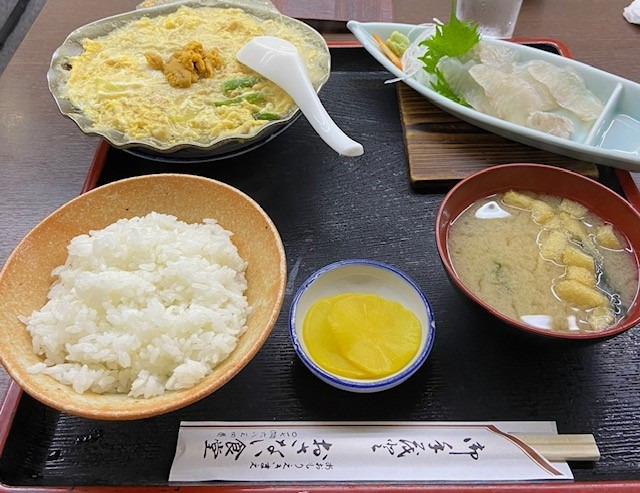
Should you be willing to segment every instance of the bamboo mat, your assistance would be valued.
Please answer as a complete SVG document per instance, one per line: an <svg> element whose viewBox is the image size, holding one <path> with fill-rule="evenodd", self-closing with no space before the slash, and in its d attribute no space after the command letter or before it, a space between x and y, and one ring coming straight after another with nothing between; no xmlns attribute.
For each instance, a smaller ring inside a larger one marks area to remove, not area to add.
<svg viewBox="0 0 640 493"><path fill-rule="evenodd" d="M425 98L405 84L399 83L397 89L405 144L408 157L411 185L417 188L423 188L449 185L491 165L514 163L536 163L552 165L566 168L592 178L599 178L597 165L526 146L466 123L436 107Z"/></svg>

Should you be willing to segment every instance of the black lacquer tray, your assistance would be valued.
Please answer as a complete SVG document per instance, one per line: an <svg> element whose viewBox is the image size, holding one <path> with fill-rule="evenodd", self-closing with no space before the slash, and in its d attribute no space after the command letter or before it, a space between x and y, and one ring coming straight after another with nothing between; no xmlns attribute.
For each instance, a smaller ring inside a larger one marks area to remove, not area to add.
<svg viewBox="0 0 640 493"><path fill-rule="evenodd" d="M360 48L332 49L333 72L320 97L339 125L366 148L363 158L337 157L316 135L303 117L283 134L254 152L207 164L165 164L148 161L101 144L88 177L89 187L136 175L164 172L192 173L218 179L244 191L260 203L278 227L286 249L289 277L283 311L269 339L253 361L224 387L196 404L163 416L132 422L98 422L55 412L12 387L5 400L0 420L7 439L0 458L0 480L6 489L20 487L166 485L180 422L186 420L482 420L555 420L561 433L594 433L602 454L600 462L588 465L573 464L575 484L482 487L482 491L577 491L599 491L615 480L617 491L640 491L640 405L640 329L633 329L608 340L586 343L544 339L514 331L474 305L451 285L439 260L434 235L435 215L444 193L418 193L410 187L395 86L382 84L390 76ZM411 275L431 301L437 323L435 345L425 365L406 383L379 394L352 394L332 388L315 378L296 357L287 330L288 309L296 289L312 272L329 263L346 258L370 258L394 265ZM601 167L599 180L623 195L623 185L631 183L628 174ZM445 489L449 487L411 485L409 489ZM286 485L292 491L313 487ZM464 491L460 485L450 491Z"/></svg>

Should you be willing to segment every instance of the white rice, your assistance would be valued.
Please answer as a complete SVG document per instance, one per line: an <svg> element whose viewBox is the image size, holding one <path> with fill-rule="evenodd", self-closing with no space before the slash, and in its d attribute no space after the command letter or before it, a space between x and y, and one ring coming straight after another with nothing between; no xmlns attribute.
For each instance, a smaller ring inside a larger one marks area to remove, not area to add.
<svg viewBox="0 0 640 493"><path fill-rule="evenodd" d="M212 219L205 219L203 224L188 224L168 215L153 212L142 218L122 219L102 230L75 237L68 246L68 257L65 264L53 270L52 274L56 279L49 292L46 306L27 317L19 317L32 336L34 353L45 356L44 361L29 368L30 373L46 373L81 394L89 390L98 393L126 393L130 396L150 398L166 391L192 387L233 351L241 334L246 330L246 319L250 310L244 292L247 286L244 273L246 266L230 239L232 233L222 228Z"/></svg>

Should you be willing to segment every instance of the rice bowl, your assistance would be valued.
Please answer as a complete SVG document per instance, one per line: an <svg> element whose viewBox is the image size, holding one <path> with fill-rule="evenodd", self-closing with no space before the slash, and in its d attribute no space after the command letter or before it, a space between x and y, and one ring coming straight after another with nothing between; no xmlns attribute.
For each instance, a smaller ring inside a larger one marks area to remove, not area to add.
<svg viewBox="0 0 640 493"><path fill-rule="evenodd" d="M190 388L203 378L236 347L238 338L246 329L245 323L249 308L244 292L248 286L244 275L246 266L231 241L231 233L208 218L201 224L188 224L168 215L153 212L141 218L122 219L103 229L73 238L68 247L69 256L64 264L51 272L56 278L44 307L21 319L32 336L34 353L45 356L45 361L29 367L30 372L47 374L81 394L90 389L96 393L115 392L147 398L172 390Z"/></svg>
<svg viewBox="0 0 640 493"><path fill-rule="evenodd" d="M281 239L272 221L256 202L240 191L226 184L198 176L171 174L162 174L130 178L99 187L72 200L43 220L17 246L0 272L0 350L0 360L9 374L22 389L36 399L57 410L92 419L113 420L137 419L161 414L183 407L207 396L228 382L254 357L269 335L277 319L283 301L286 282L286 259ZM90 389L81 394L47 374L28 372L34 365L45 360L33 352L33 339L19 318L43 307L52 284L51 271L67 261L67 246L73 238L93 230L100 230L123 218L143 217L153 211L171 215L187 223L198 223L207 218L215 218L221 227L234 233L232 239L239 255L247 264L244 274L248 285L244 294L251 309L246 319L246 331L239 337L234 350L191 388L168 391L149 398L129 396L125 393L97 393Z"/></svg>

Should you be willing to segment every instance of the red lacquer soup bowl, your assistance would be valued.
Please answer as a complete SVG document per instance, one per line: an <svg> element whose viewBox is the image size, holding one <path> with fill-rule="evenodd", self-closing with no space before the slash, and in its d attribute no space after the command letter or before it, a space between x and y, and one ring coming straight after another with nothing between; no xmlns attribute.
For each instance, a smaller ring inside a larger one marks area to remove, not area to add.
<svg viewBox="0 0 640 493"><path fill-rule="evenodd" d="M436 242L441 259L451 279L467 296L495 316L510 325L531 333L554 338L571 339L591 339L607 337L624 331L636 325L640 320L640 306L637 294L626 316L615 325L603 331L585 333L552 331L535 327L502 315L471 292L458 277L450 261L447 240L450 225L464 210L477 200L491 195L509 190L526 191L567 198L583 205L606 222L610 222L621 233L626 237L633 250L637 270L640 263L638 253L640 249L640 215L631 205L612 190L593 180L563 169L539 164L508 164L485 169L461 181L446 195L439 209L436 222Z"/></svg>

